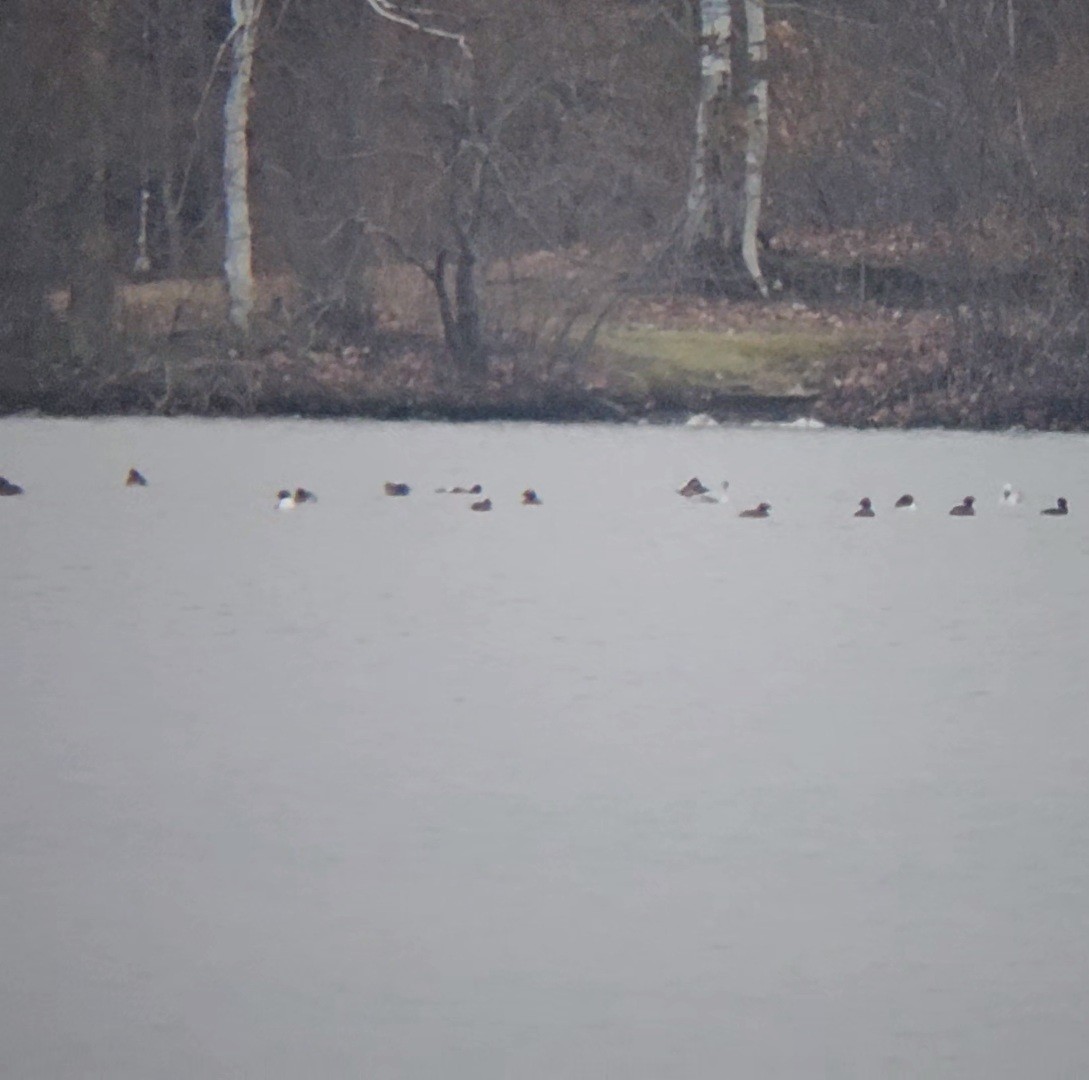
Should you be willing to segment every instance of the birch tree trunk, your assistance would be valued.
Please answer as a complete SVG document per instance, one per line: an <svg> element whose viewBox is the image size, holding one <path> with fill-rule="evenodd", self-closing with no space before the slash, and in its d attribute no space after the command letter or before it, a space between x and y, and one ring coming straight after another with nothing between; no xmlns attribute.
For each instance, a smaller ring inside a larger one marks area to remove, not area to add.
<svg viewBox="0 0 1089 1080"><path fill-rule="evenodd" d="M723 234L729 220L727 210L729 198L722 154L725 148L732 83L730 44L732 28L731 0L700 0L700 86L696 120L696 136L690 168L690 186L687 199L683 241L685 251L700 262L721 260L724 254Z"/></svg>
<svg viewBox="0 0 1089 1080"><path fill-rule="evenodd" d="M700 88L682 247L701 284L716 290L755 286L762 296L768 295L758 257L758 232L768 140L768 90L764 0L698 0L700 23ZM733 52L736 6L743 8L746 39L743 102L738 99Z"/></svg>
<svg viewBox="0 0 1089 1080"><path fill-rule="evenodd" d="M226 245L224 265L229 299L229 322L240 334L247 335L254 302L254 290L248 178L248 131L250 95L257 26L263 0L231 0L232 28L230 39L230 78L225 104L224 184L226 213Z"/></svg>
<svg viewBox="0 0 1089 1080"><path fill-rule="evenodd" d="M764 0L745 0L747 50L749 63L747 92L745 172L742 206L741 253L744 264L761 295L766 298L768 290L761 271L758 252L758 232L763 190L763 177L768 145L768 102L767 47Z"/></svg>

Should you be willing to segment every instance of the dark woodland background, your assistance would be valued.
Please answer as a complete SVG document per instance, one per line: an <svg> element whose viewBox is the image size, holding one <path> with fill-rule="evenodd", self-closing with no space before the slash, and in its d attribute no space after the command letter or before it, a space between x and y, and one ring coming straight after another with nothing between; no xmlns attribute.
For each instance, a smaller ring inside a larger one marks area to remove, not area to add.
<svg viewBox="0 0 1089 1080"><path fill-rule="evenodd" d="M762 225L764 271L775 291L763 302L742 278L708 280L677 247L691 171L699 77L699 12L690 0L453 0L434 16L470 42L471 62L453 45L381 19L361 0L266 0L258 35L250 125L251 205L259 312L249 339L232 338L223 313L223 112L231 15L225 0L4 0L0 14L0 397L6 407L247 411L299 407L318 381L327 406L355 368L412 410L404 386L459 368L440 332L434 276L468 229L484 355L476 380L526 378L528 398L566 386L602 388L585 375L599 327L670 302L760 320L763 306L913 319L919 333L897 337L895 349L847 352L815 375L824 412L847 422L1079 427L1089 425L1089 6L1082 0L828 0L768 5L770 136ZM335 359L327 377L304 382L297 366ZM147 204L147 264L138 261L141 201ZM263 373L283 369L275 393ZM200 393L178 389L187 377L201 383Z"/></svg>

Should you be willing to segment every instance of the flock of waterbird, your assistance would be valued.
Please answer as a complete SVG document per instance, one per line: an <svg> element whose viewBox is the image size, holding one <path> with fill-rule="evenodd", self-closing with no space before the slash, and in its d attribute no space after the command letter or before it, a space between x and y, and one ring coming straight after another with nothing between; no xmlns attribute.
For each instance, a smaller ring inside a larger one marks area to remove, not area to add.
<svg viewBox="0 0 1089 1080"><path fill-rule="evenodd" d="M698 477L691 477L677 492L683 497L697 502L724 503L728 501L729 481L722 481L718 494L703 484ZM317 495L306 489L298 487L293 491L282 489L277 494L276 509L289 510L304 504L317 502ZM975 516L975 496L969 495L948 511L950 516L963 517ZM436 493L443 494L475 496L484 494L482 485L478 484L436 489ZM740 511L740 518L769 518L772 507L768 502L760 502L757 506ZM407 497L412 489L408 483L386 481L383 489L386 496ZM872 498L862 497L853 515L856 519L876 517ZM1070 512L1066 497L1058 497L1055 506L1043 508L1039 513L1046 516L1065 516ZM1014 506L1021 503L1023 495L1009 484L1005 484L1000 501L1003 505ZM149 481L135 468L130 468L123 483L129 487L146 487ZM22 487L0 476L0 497L25 494ZM916 502L912 494L903 494L892 504L895 510L915 510ZM521 504L528 506L544 505L535 490L527 487L521 494ZM485 497L470 502L471 511L482 512L493 510L492 499Z"/></svg>
<svg viewBox="0 0 1089 1080"><path fill-rule="evenodd" d="M293 492L288 489L282 489L277 493L275 507L279 510L289 510L308 503L318 502L316 493L298 486ZM401 497L409 496L412 489L408 483L386 481L383 489L386 496ZM438 488L436 493L474 496L483 494L482 484L475 484L467 487ZM124 480L124 485L128 487L144 487L149 484L146 478L137 468L130 468ZM22 487L0 476L0 496L12 496L25 494ZM521 493L521 505L540 507L543 503L534 489L528 488ZM494 506L488 497L470 502L470 509L477 512L490 511Z"/></svg>
<svg viewBox="0 0 1089 1080"><path fill-rule="evenodd" d="M316 502L317 498L313 493L298 487L293 494L285 488L278 493L277 509L287 510L308 502ZM468 487L462 486L435 489L437 494L465 495L474 496L483 494L483 487L478 483ZM408 497L412 489L408 483L386 481L383 488L385 495L392 497ZM521 496L521 505L532 506L539 506L543 503L534 489L525 489ZM493 510L493 502L488 496L471 502L468 509L478 512L486 512Z"/></svg>
<svg viewBox="0 0 1089 1080"><path fill-rule="evenodd" d="M722 503L728 501L729 481L723 481L720 486L722 492L718 495L701 482L698 477L692 477L677 491L682 497L701 502ZM948 511L949 515L959 517L975 516L975 496L969 495ZM772 507L768 502L761 502L755 507L741 511L739 516L743 518L769 518ZM1015 506L1022 502L1022 494L1007 483L1003 489L1000 503L1007 506ZM862 497L853 515L857 518L871 518L876 516L872 498ZM1042 509L1040 513L1046 516L1065 516L1069 513L1068 500L1064 497L1058 497L1055 506ZM905 493L898 498L892 506L897 510L915 510L917 505L913 495Z"/></svg>

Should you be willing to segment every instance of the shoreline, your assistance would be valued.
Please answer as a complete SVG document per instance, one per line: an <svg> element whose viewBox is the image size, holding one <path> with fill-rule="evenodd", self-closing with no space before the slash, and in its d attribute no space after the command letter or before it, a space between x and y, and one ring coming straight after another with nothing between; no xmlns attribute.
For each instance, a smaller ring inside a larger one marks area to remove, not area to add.
<svg viewBox="0 0 1089 1080"><path fill-rule="evenodd" d="M820 394L788 395L745 393L682 393L649 397L613 395L600 390L584 390L491 394L476 398L460 393L430 395L412 400L404 396L335 395L324 393L268 395L244 403L225 398L199 403L181 400L164 408L150 407L119 385L109 395L83 395L75 386L15 395L0 390L0 418L21 417L88 419L136 417L252 419L363 420L458 423L509 422L569 424L594 423L676 425L697 428L753 424L824 427L861 431L938 431L1042 433L1089 433L1089 421L1033 415L1033 410L1001 409L985 419L956 416L951 402L932 408L913 406L910 416L896 415L865 402L837 403Z"/></svg>
<svg viewBox="0 0 1089 1080"><path fill-rule="evenodd" d="M927 314L908 319L874 313L854 315L781 304L771 307L686 300L667 307L647 301L607 336L600 353L584 358L534 353L507 345L476 371L454 368L442 344L421 334L380 333L363 343L310 348L284 338L259 340L240 353L220 334L195 332L138 341L119 341L109 361L75 367L56 350L36 360L14 354L0 355L0 416L33 413L56 417L155 416L344 418L462 422L479 421L677 423L704 416L719 424L813 420L853 430L1089 431L1089 388L1077 366L1039 363L1027 369L1016 356L965 367L944 323Z"/></svg>

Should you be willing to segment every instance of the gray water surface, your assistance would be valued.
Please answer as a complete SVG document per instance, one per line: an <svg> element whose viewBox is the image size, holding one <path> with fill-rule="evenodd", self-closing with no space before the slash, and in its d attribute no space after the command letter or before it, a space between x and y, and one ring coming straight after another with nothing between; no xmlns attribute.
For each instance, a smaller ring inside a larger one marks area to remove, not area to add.
<svg viewBox="0 0 1089 1080"><path fill-rule="evenodd" d="M4 555L0 783L0 1075L23 1078L346 1077L391 1078L1017 1077L1089 1075L1089 709L1089 440L1082 437L859 433L785 430L129 420L86 422L0 420L0 471L28 492L0 502L0 550ZM673 492L690 475L733 481L729 506L690 505ZM480 481L497 505L488 515L432 488ZM318 492L319 504L276 513L275 490L301 484ZM977 519L949 519L946 510L969 492L980 499ZM767 498L771 521L740 521L736 510ZM1026 490L1020 509L997 505L1005 480ZM1060 494L1072 500L1069 519L1038 516ZM408 500L383 497L383 480L412 482ZM850 517L861 494L875 498L876 520ZM151 479L144 491L120 486L131 464ZM914 515L889 510L905 489L922 503ZM543 508L517 505L524 486L540 491Z"/></svg>

